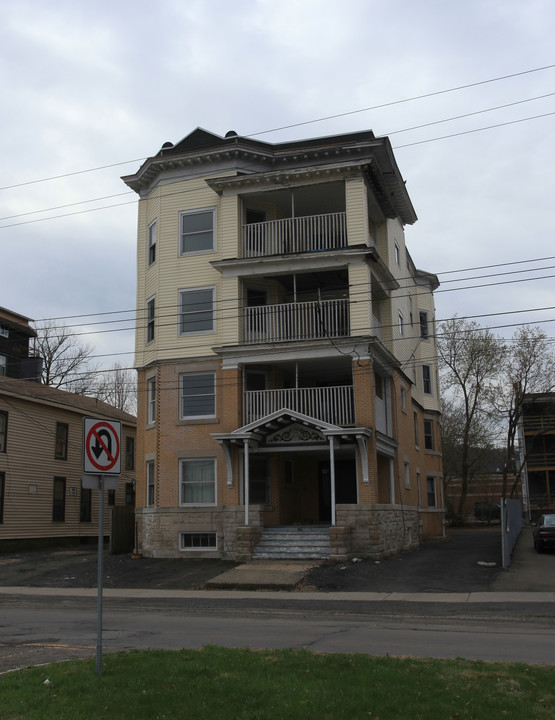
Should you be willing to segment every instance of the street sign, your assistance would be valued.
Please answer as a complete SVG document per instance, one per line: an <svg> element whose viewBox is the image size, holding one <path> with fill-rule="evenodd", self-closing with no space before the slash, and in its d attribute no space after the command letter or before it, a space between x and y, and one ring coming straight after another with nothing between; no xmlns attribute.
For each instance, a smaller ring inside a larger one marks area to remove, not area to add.
<svg viewBox="0 0 555 720"><path fill-rule="evenodd" d="M82 475L82 488L96 490L100 490L101 480L101 475ZM104 490L117 490L119 486L119 477L108 476L104 478L102 485Z"/></svg>
<svg viewBox="0 0 555 720"><path fill-rule="evenodd" d="M95 418L84 418L83 423L84 448L83 455L83 473L96 475L101 474L119 475L121 471L121 423L117 421L105 420L99 420Z"/></svg>

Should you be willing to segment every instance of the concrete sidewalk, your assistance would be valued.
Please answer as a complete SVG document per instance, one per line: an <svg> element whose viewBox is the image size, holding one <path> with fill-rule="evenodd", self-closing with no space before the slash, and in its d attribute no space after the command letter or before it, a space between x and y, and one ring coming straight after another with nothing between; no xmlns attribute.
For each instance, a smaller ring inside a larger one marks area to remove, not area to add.
<svg viewBox="0 0 555 720"><path fill-rule="evenodd" d="M339 601L372 603L377 602L454 603L470 604L489 603L555 603L555 592L472 592L468 593L456 592L449 593L353 592L308 592L229 590L189 590L121 589L109 588L103 590L103 597L107 599L207 599L234 600L247 599L270 600L286 600L300 603L317 601L321 604L334 603ZM5 587L0 587L0 596L73 598L97 598L97 588Z"/></svg>

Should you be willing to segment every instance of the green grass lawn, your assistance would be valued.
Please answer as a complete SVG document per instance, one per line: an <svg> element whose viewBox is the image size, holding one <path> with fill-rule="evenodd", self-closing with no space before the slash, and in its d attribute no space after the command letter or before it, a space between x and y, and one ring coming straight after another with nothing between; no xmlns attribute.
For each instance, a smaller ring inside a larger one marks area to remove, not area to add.
<svg viewBox="0 0 555 720"><path fill-rule="evenodd" d="M523 719L530 720L553 719L555 703L555 667L478 662L462 660L424 660L343 654L318 654L307 651L254 651L208 647L198 650L130 652L104 656L101 676L96 676L94 659L25 669L0 676L0 720L35 719L69 720L107 718L206 720L284 720L290 718L336 718L376 720Z"/></svg>

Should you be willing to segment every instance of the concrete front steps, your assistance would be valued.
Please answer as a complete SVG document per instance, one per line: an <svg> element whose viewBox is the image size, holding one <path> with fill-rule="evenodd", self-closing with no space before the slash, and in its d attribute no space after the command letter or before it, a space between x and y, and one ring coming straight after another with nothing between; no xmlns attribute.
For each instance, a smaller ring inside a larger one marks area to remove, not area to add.
<svg viewBox="0 0 555 720"><path fill-rule="evenodd" d="M281 527L271 527L263 528L261 537L253 553L253 559L278 559L282 560L291 559L326 559L330 557L330 547L329 528L325 526L285 526Z"/></svg>

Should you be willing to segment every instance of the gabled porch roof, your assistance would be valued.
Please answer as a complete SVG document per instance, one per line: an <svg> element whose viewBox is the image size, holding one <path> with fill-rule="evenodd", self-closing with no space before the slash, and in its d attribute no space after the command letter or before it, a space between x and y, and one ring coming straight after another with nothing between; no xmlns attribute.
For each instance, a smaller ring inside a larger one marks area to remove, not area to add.
<svg viewBox="0 0 555 720"><path fill-rule="evenodd" d="M348 439L352 441L357 437L369 437L372 433L372 429L363 427L357 428L347 428L334 425L289 409L283 408L273 413L241 427L229 433L215 433L211 435L219 442L237 443L247 440L258 442L263 442L265 438L279 429L295 423L320 431L326 438L333 437L340 439Z"/></svg>
<svg viewBox="0 0 555 720"><path fill-rule="evenodd" d="M342 441L356 443L361 463L363 484L369 484L369 475L367 442L372 433L371 427L346 428L331 424L289 409L284 408L228 433L213 433L212 436L221 444L225 456L227 468L227 483L230 488L233 484L233 475L231 449L233 445L242 445L247 456L250 448L258 448L261 443L265 443L266 439L281 429L285 430L288 426L301 425L318 433L322 436L323 442L318 442L320 438L294 439L288 447L299 449L306 447L329 444L330 450L330 462L333 467L334 446Z"/></svg>

